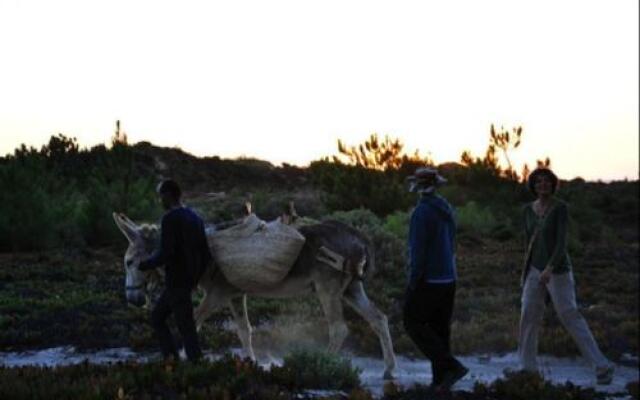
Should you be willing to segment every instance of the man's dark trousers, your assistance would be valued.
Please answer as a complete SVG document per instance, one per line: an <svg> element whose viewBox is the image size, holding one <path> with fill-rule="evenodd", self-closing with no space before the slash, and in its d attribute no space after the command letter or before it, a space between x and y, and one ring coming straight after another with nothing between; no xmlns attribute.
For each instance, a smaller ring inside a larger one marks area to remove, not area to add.
<svg viewBox="0 0 640 400"><path fill-rule="evenodd" d="M202 354L198 342L197 334L193 314L193 307L191 299L191 289L185 288L167 288L161 295L152 312L151 317L151 321L156 335L160 343L161 351L165 357L172 355L178 359L178 353L171 333L167 325L168 316L173 313L177 327L183 339L186 354L190 361L196 361L201 358Z"/></svg>
<svg viewBox="0 0 640 400"><path fill-rule="evenodd" d="M456 286L455 282L449 283L430 283L420 282L413 288L407 289L403 313L405 330L423 354L432 361L433 384L437 385L441 383L444 373L461 365L451 354L450 345L450 329Z"/></svg>

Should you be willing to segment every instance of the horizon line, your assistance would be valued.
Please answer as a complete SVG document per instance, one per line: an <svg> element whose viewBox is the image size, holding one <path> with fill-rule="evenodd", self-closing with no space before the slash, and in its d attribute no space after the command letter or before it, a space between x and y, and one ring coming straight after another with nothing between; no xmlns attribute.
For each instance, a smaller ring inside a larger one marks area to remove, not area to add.
<svg viewBox="0 0 640 400"><path fill-rule="evenodd" d="M200 155L188 149L183 148L178 145L166 146L155 144L147 140L140 140L134 143L125 143L131 147L148 144L153 147L161 149L169 149L178 150L190 156L198 159L211 158L218 158L222 160L238 161L247 160L251 160L265 162L276 168L281 168L286 165L304 169L309 168L310 164L314 162L320 161L324 158L331 158L340 154L325 155L302 164L295 162L279 160L270 160L243 153L233 156L228 156L213 154ZM578 180L582 180L588 183L600 183L633 182L640 181L640 171L639 176L632 178L626 175L622 178L613 178L609 179L597 178L593 179L584 177L577 175L571 178L561 178L559 175L560 180L567 182ZM76 141L80 150L84 150L89 151L96 147L103 146L109 149L114 147L107 141L91 145L81 144L75 136L69 136L60 132L49 137L61 136ZM47 142L38 147L24 143L20 143L11 153L5 153L5 155L0 155L0 158L7 158L13 156L16 150L24 146L28 149L34 149L38 151L49 143ZM437 168L447 164L455 164L464 168L468 168L458 160L448 160L436 162L432 157L427 156ZM355 165L345 162L343 163L346 165ZM471 154L475 158L477 155ZM535 168L530 169L532 172ZM110 139L113 140L114 136Z"/></svg>

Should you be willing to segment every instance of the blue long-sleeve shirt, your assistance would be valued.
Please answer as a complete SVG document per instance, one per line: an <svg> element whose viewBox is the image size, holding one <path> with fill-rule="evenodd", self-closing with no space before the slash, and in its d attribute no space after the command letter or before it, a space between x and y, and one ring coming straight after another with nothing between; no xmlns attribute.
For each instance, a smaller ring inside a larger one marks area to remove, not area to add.
<svg viewBox="0 0 640 400"><path fill-rule="evenodd" d="M409 235L409 260L407 273L409 286L414 287L418 282L439 283L453 283L457 278L455 258L455 242L456 228L454 212L450 204L441 196L434 194L424 194L420 199L412 214Z"/></svg>
<svg viewBox="0 0 640 400"><path fill-rule="evenodd" d="M168 288L194 288L207 265L211 262L212 258L207 242L203 221L195 212L186 207L177 207L168 211L163 217L161 223L161 239L160 246L151 257L140 264L139 269L146 270L165 265L165 283Z"/></svg>

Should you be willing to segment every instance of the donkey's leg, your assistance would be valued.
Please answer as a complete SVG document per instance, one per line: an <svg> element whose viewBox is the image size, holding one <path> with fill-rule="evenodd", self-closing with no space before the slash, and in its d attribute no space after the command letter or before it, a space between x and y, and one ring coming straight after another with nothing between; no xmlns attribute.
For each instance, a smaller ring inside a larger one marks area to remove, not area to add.
<svg viewBox="0 0 640 400"><path fill-rule="evenodd" d="M241 292L229 284L224 277L219 269L209 269L202 277L197 287L205 292L205 296L196 308L194 312L194 317L198 330L213 311L219 308L228 306L231 298L238 296Z"/></svg>
<svg viewBox="0 0 640 400"><path fill-rule="evenodd" d="M236 326L238 335L242 344L244 350L247 356L254 360L256 360L252 344L252 337L251 339L252 329L248 318L247 305L247 296L243 295L240 300L241 304L238 305L242 308L242 315L239 314L236 305L233 304L235 299L229 300L229 307L233 316Z"/></svg>
<svg viewBox="0 0 640 400"><path fill-rule="evenodd" d="M320 283L316 282L316 291L329 325L329 341L328 352L338 352L348 334L348 329L343 316L343 310L341 302L340 284L337 281L335 285L324 283Z"/></svg>
<svg viewBox="0 0 640 400"><path fill-rule="evenodd" d="M230 297L226 294L221 293L220 291L208 290L204 297L194 311L194 320L195 320L197 329L199 330L205 321L215 310L228 305Z"/></svg>
<svg viewBox="0 0 640 400"><path fill-rule="evenodd" d="M392 373L396 366L396 361L388 326L388 320L385 314L380 311L368 298L365 292L361 281L353 281L346 290L344 297L345 302L348 304L368 322L379 338L386 367L384 373L384 379L392 379Z"/></svg>

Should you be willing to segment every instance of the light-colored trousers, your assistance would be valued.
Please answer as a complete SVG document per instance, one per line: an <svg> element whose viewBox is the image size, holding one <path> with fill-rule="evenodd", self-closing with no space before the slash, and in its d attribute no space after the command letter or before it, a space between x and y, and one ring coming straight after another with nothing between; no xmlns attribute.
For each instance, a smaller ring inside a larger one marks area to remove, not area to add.
<svg viewBox="0 0 640 400"><path fill-rule="evenodd" d="M538 345L538 336L545 310L545 295L548 290L556 312L561 322L573 338L584 358L595 368L600 368L608 366L609 362L601 352L584 318L578 310L575 295L575 285L572 272L560 274L553 274L547 286L539 282L541 272L535 268L531 267L523 288L518 352L522 366L525 370L538 371L537 357Z"/></svg>

